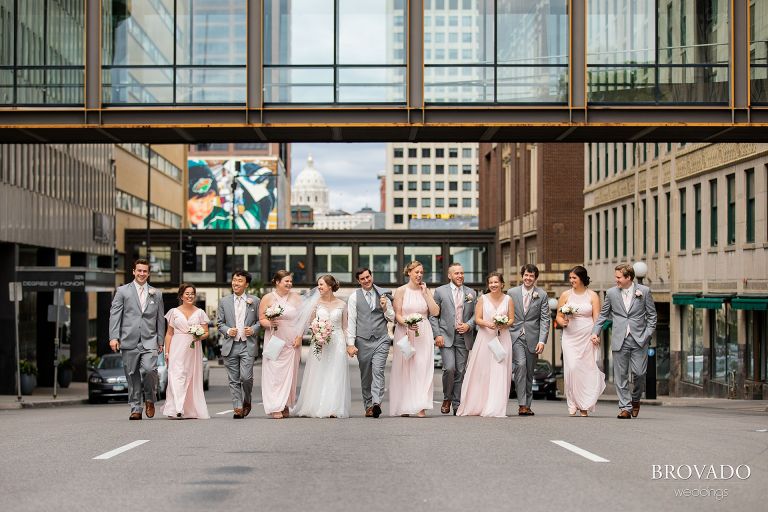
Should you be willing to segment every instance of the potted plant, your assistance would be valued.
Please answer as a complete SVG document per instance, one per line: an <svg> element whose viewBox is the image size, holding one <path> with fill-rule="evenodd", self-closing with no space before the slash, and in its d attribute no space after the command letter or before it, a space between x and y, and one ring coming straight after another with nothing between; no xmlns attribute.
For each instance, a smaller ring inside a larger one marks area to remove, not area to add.
<svg viewBox="0 0 768 512"><path fill-rule="evenodd" d="M37 384L37 368L33 363L23 358L20 362L20 366L21 394L31 395Z"/></svg>
<svg viewBox="0 0 768 512"><path fill-rule="evenodd" d="M72 362L70 358L67 358L59 362L58 368L57 379L59 386L63 388L68 388L72 381L73 375L73 366Z"/></svg>

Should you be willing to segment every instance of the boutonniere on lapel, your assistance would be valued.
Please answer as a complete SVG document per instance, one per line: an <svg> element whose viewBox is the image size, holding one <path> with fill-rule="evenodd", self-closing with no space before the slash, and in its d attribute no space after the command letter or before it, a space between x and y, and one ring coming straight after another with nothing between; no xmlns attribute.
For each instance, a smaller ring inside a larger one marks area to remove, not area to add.
<svg viewBox="0 0 768 512"><path fill-rule="evenodd" d="M470 303L474 300L474 296L471 294L466 294L464 299L465 303Z"/></svg>
<svg viewBox="0 0 768 512"><path fill-rule="evenodd" d="M636 289L635 293L635 297L639 298L643 296L642 290Z"/></svg>
<svg viewBox="0 0 768 512"><path fill-rule="evenodd" d="M538 292L534 291L532 294L532 299L534 299L535 300L539 298L539 296Z"/></svg>
<svg viewBox="0 0 768 512"><path fill-rule="evenodd" d="M147 292L150 298L151 299L153 299L155 295L155 289L153 288L149 288ZM154 304L154 300L151 300L150 299L150 304Z"/></svg>
<svg viewBox="0 0 768 512"><path fill-rule="evenodd" d="M253 299L249 297L246 299L246 303L249 305L252 305L253 303Z"/></svg>

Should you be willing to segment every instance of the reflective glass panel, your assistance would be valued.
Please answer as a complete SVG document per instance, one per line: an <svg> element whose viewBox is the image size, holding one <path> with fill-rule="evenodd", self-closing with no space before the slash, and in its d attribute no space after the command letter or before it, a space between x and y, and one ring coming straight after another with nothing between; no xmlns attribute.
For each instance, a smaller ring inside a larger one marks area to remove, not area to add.
<svg viewBox="0 0 768 512"><path fill-rule="evenodd" d="M340 283L352 283L352 270L351 266L352 256L352 250L351 246L327 246L315 245L314 263L315 281L322 275L327 274L332 274Z"/></svg>
<svg viewBox="0 0 768 512"><path fill-rule="evenodd" d="M450 256L450 263L458 263L462 265L465 276L465 282L470 283L484 283L485 275L487 272L487 248L484 246L453 246L449 248Z"/></svg>
<svg viewBox="0 0 768 512"><path fill-rule="evenodd" d="M212 66L210 65L245 65L246 31L246 2L242 0L176 0L176 64L181 65ZM146 2L160 4L163 2Z"/></svg>
<svg viewBox="0 0 768 512"><path fill-rule="evenodd" d="M752 103L768 103L768 1L749 1L749 21L751 78L750 90Z"/></svg>
<svg viewBox="0 0 768 512"><path fill-rule="evenodd" d="M308 278L306 273L307 255L307 251L305 246L270 246L270 279L278 270L285 269L293 273L293 280L294 284L307 284Z"/></svg>
<svg viewBox="0 0 768 512"><path fill-rule="evenodd" d="M424 266L424 281L429 284L436 284L441 282L443 278L443 267L442 246L404 246L404 261L406 266L412 261L418 261ZM408 282L407 276L403 279Z"/></svg>
<svg viewBox="0 0 768 512"><path fill-rule="evenodd" d="M639 0L631 2L588 2L587 24L588 98L591 103L727 104L729 100L728 81L729 47L728 0L670 0L662 3L652 0Z"/></svg>
<svg viewBox="0 0 768 512"><path fill-rule="evenodd" d="M397 276L398 272L397 265L397 248L393 246L360 246L359 251L359 266L362 268L368 268L374 273L374 282L387 283L395 283L399 281Z"/></svg>

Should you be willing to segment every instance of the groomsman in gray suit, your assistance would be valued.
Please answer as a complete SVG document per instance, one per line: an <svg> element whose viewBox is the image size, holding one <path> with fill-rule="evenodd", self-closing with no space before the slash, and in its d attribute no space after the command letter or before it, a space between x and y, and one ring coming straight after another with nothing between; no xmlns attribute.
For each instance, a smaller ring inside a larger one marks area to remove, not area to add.
<svg viewBox="0 0 768 512"><path fill-rule="evenodd" d="M257 347L256 336L258 325L258 310L260 299L247 293L246 290L252 279L248 271L238 270L233 273L231 285L233 293L220 299L216 320L218 330L223 339L221 351L227 371L233 406L233 418L242 419L248 416L252 408L253 371Z"/></svg>
<svg viewBox="0 0 768 512"><path fill-rule="evenodd" d="M150 273L149 262L145 259L136 259L133 265L133 281L118 288L112 302L109 321L110 347L114 352L120 349L128 387L129 403L131 407L130 420L142 420L142 397L148 418L153 418L155 411L154 403L156 399L158 382L157 365L158 354L162 352L165 334L164 306L161 293L147 283Z"/></svg>
<svg viewBox="0 0 768 512"><path fill-rule="evenodd" d="M429 320L432 326L436 346L441 350L443 372L442 379L444 398L441 407L441 413L449 414L452 406L454 416L460 404L462 383L466 369L468 354L474 344L475 324L475 309L477 298L476 293L464 285L464 270L460 263L451 263L448 269L449 283L437 288L434 293L434 300L440 308L440 315L436 317L430 316Z"/></svg>
<svg viewBox="0 0 768 512"><path fill-rule="evenodd" d="M377 418L381 415L381 404L384 392L384 372L391 342L387 327L388 322L394 321L394 312L391 299L391 291L374 285L371 271L367 268L360 268L354 275L362 287L350 295L348 302L348 327L347 352L350 357L357 355L360 369L362 393L365 409L365 416Z"/></svg>
<svg viewBox="0 0 768 512"><path fill-rule="evenodd" d="M548 338L550 323L550 311L546 292L542 288L534 286L540 272L535 265L527 264L522 267L520 273L524 283L520 286L512 288L507 292L512 298L514 306L514 321L510 329L513 353L513 368L515 387L519 404L518 415L523 416L534 416L531 408L534 372L538 355L542 353Z"/></svg>
<svg viewBox="0 0 768 512"><path fill-rule="evenodd" d="M630 419L639 415L640 399L645 387L645 378L648 358L647 347L655 331L657 320L656 308L650 289L646 286L634 283L635 272L630 264L620 264L615 267L615 278L617 286L609 289L606 293L599 317L593 329L592 341L595 345L599 344L599 334L606 320L612 320L611 349L613 354L614 380L619 400L619 419ZM630 368L633 375L634 386L630 396L628 379Z"/></svg>

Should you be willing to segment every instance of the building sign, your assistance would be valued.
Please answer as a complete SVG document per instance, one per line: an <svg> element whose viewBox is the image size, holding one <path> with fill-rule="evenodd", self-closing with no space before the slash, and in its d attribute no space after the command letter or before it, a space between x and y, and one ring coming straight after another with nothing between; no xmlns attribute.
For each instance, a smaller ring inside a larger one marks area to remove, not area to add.
<svg viewBox="0 0 768 512"><path fill-rule="evenodd" d="M73 268L37 267L17 267L17 278L21 283L23 288L28 291L52 291L58 289L62 289L70 291L105 291L114 289L114 271Z"/></svg>
<svg viewBox="0 0 768 512"><path fill-rule="evenodd" d="M274 158L246 158L238 157L226 159L188 159L189 176L187 209L190 227L194 229L232 229L232 209L234 204L236 229L277 229L278 187L278 160ZM233 202L233 179L236 179ZM239 165L239 173L235 177Z"/></svg>

